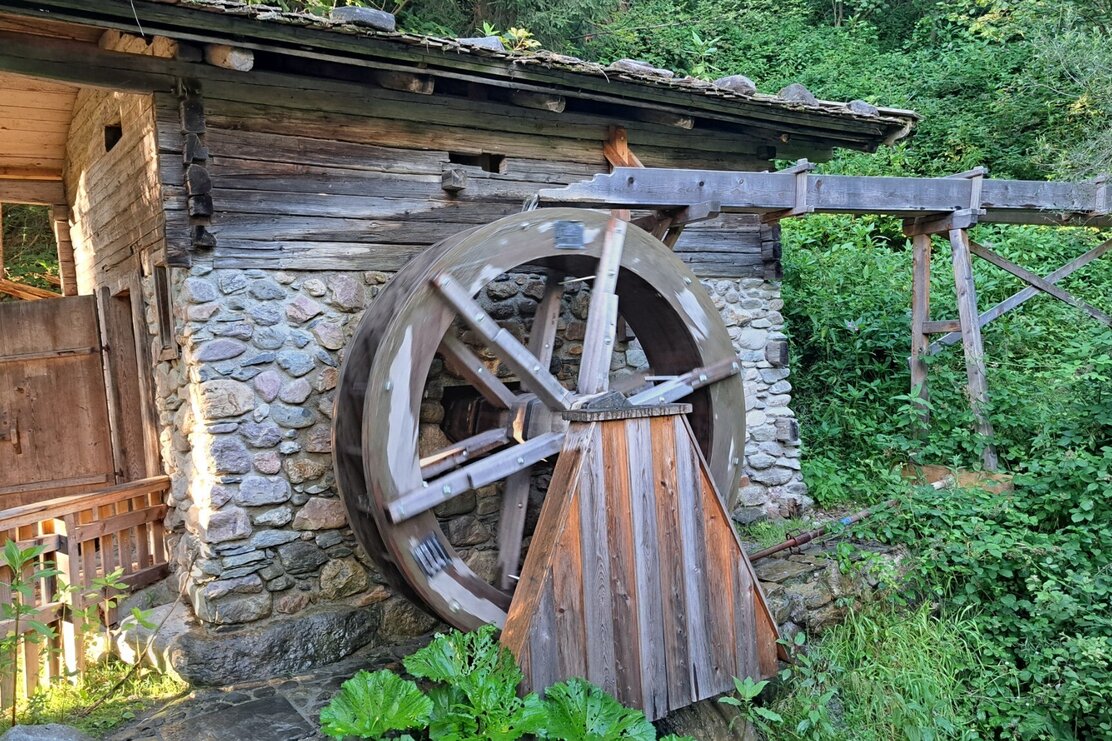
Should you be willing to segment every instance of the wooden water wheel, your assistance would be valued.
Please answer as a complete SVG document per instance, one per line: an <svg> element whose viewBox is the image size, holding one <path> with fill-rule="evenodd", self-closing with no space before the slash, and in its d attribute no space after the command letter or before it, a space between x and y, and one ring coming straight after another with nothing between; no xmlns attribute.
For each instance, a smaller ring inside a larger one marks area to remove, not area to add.
<svg viewBox="0 0 1112 741"><path fill-rule="evenodd" d="M690 405L689 423L716 488L733 498L744 444L744 397L737 356L717 310L694 276L665 245L642 230L599 212L576 209L542 209L521 213L454 236L421 253L391 280L366 312L346 352L334 415L334 450L337 478L353 529L386 578L399 590L457 628L472 629L485 623L504 625L520 566L525 516L534 465L558 457L574 410L684 402ZM502 507L498 524L499 576L490 584L471 570L448 542L433 509L468 491L501 481ZM439 451L423 454L418 447L420 409L431 369L438 355L475 388L488 424ZM474 297L500 275L522 271L548 276L531 326L522 341L492 318ZM583 351L575 379L561 382L551 370L566 288L590 285ZM651 369L610 389L610 362L619 314L640 343ZM457 326L490 351L513 376L500 378L458 334Z"/></svg>

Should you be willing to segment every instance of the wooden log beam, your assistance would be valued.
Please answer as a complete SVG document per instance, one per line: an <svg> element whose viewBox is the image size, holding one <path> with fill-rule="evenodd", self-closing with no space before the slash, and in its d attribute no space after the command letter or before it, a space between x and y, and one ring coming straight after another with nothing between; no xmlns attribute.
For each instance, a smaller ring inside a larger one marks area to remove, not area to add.
<svg viewBox="0 0 1112 741"><path fill-rule="evenodd" d="M61 297L61 294L25 284L1 278L0 279L0 292L22 300L36 300L56 298Z"/></svg>
<svg viewBox="0 0 1112 741"><path fill-rule="evenodd" d="M1037 289L1080 310L1108 326L1112 327L1112 317L1100 310L1085 302L1078 299L1063 289L1002 257L984 246L970 240L970 251L974 254L1020 279Z"/></svg>
<svg viewBox="0 0 1112 741"><path fill-rule="evenodd" d="M911 393L917 395L921 402L919 416L924 429L929 423L929 397L927 385L927 368L926 357L929 342L927 326L929 317L931 243L931 236L924 234L913 237L913 274L912 299L910 375Z"/></svg>
<svg viewBox="0 0 1112 741"><path fill-rule="evenodd" d="M0 202L15 204L48 205L65 202L65 194L61 179L7 178L0 172Z"/></svg>
<svg viewBox="0 0 1112 741"><path fill-rule="evenodd" d="M1109 240L1071 261L1057 270L1046 276L1045 280L1049 283L1056 283L1081 268L1112 250L1112 240ZM1039 289L1030 286L1020 291L981 314L978 323L982 327L1022 304L1040 293ZM933 342L930 347L930 354L936 354L941 351L943 346L952 345L961 339L960 331L955 330Z"/></svg>
<svg viewBox="0 0 1112 741"><path fill-rule="evenodd" d="M984 467L991 471L997 470L998 462L996 451L992 443L993 427L987 415L988 391L982 339L978 322L977 303L968 238L965 230L955 229L949 233L951 245L956 294L967 373L967 391L976 421L977 432L987 441L983 453Z"/></svg>
<svg viewBox="0 0 1112 741"><path fill-rule="evenodd" d="M767 173L625 167L616 167L612 173L557 189L542 189L539 194L544 206L560 203L606 208L672 208L716 200L723 212L768 213L793 209L796 205L796 175L790 172ZM968 209L975 185L971 179L812 175L807 178L806 204L818 213L885 214L908 219L933 215L943 216ZM1098 184L984 179L982 183L980 222L1018 223L1091 226L1112 226L1112 216L1104 212Z"/></svg>
<svg viewBox="0 0 1112 741"><path fill-rule="evenodd" d="M634 109L633 114L634 118L641 121L684 129L689 130L693 128L694 124L694 118L690 116L664 111L649 109Z"/></svg>

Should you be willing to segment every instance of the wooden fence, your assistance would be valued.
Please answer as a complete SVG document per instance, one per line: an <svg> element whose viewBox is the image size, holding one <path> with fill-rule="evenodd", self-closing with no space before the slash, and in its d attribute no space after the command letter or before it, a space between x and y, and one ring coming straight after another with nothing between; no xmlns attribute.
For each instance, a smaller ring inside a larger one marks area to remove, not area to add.
<svg viewBox="0 0 1112 741"><path fill-rule="evenodd" d="M84 645L78 612L89 606L82 595L92 591L93 581L122 568L122 581L133 589L155 582L168 573L163 520L167 510L164 497L170 485L169 477L161 476L114 486L100 491L52 499L0 511L0 546L13 539L24 549L36 545L45 546L36 563L26 565L24 577L52 562L61 575L38 580L34 585L32 601L26 603L35 613L21 619L18 630L22 639L35 630L29 619L52 627L55 637L48 640L21 640L18 650L19 683L16 687L11 655L0 657L0 707L8 707L20 696L29 696L35 689L63 676L73 676L84 667ZM13 604L12 575L7 566L0 566L0 604ZM15 628L14 620L0 621L0 636L10 636ZM63 583L77 588L60 595ZM110 624L116 616L102 614L100 618Z"/></svg>

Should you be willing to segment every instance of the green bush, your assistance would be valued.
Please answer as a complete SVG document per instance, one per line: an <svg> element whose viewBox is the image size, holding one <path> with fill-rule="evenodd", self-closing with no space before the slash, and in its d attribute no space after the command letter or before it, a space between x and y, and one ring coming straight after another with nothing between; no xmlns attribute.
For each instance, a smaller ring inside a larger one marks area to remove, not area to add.
<svg viewBox="0 0 1112 741"><path fill-rule="evenodd" d="M425 731L433 741L510 741L530 737L560 741L656 741L656 731L640 711L625 707L596 686L582 679L570 679L547 688L544 700L533 692L520 698L518 690L524 678L511 653L498 643L494 626L486 626L472 632L441 635L403 661L407 673L430 684L425 695L416 685L389 671L361 672L343 684L340 692L321 713L322 732L334 738L355 737L369 739L412 738L403 731ZM694 741L670 735L660 741Z"/></svg>

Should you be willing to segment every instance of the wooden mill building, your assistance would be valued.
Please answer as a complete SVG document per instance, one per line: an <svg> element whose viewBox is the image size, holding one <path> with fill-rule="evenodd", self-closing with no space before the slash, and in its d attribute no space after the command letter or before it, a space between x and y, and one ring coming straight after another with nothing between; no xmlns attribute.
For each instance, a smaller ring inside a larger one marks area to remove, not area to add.
<svg viewBox="0 0 1112 741"><path fill-rule="evenodd" d="M219 0L0 0L0 202L49 206L59 249L63 297L0 304L0 528L19 539L66 530L63 564L84 577L118 564L136 586L176 572L192 606L174 655L180 671L199 681L222 682L332 660L370 641L397 641L430 628L429 619L381 584L347 528L331 470L331 403L344 346L361 312L394 271L435 241L518 211L538 189L583 180L617 165L766 171L781 159L827 160L838 147L870 151L908 135L916 119L911 112L817 100L798 85L772 95L755 92L737 77L711 84L625 60L608 67L550 53L507 53L489 40L437 40L396 31L382 13L321 18ZM749 477L742 503L785 512L805 501L780 310L778 231L750 216L736 215L689 226L674 245L719 306L746 369ZM448 534L480 571L489 558L491 524L481 496L445 514ZM420 434L436 437L445 423L444 405L430 397ZM528 297L528 281L505 280L496 301Z"/></svg>

